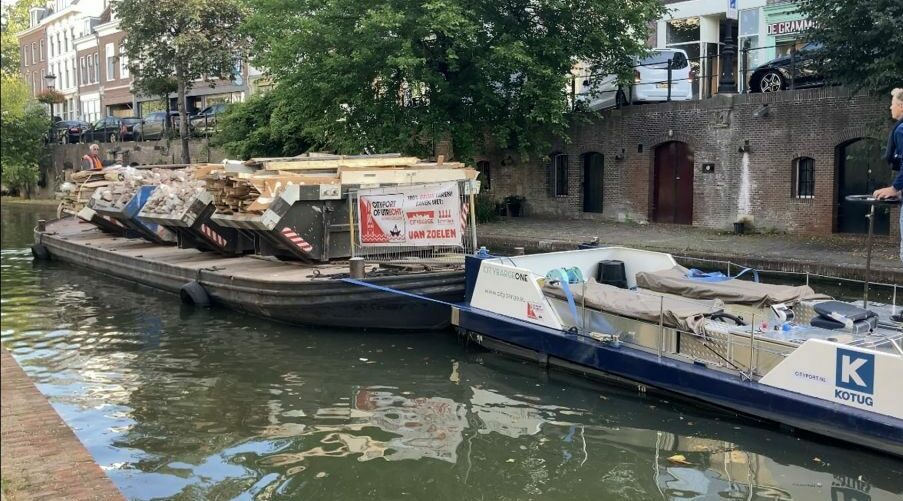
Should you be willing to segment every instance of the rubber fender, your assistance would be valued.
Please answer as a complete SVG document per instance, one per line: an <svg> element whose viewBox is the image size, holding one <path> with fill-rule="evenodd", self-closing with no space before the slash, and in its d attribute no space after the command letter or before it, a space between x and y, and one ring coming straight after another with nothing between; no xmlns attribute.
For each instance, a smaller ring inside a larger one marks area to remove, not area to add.
<svg viewBox="0 0 903 501"><path fill-rule="evenodd" d="M50 253L47 247L44 244L38 243L31 246L31 251L33 256L35 260L45 261L50 260Z"/></svg>
<svg viewBox="0 0 903 501"><path fill-rule="evenodd" d="M196 306L209 307L211 303L211 300L205 288L197 281L192 281L187 283L180 288L180 298L183 303Z"/></svg>

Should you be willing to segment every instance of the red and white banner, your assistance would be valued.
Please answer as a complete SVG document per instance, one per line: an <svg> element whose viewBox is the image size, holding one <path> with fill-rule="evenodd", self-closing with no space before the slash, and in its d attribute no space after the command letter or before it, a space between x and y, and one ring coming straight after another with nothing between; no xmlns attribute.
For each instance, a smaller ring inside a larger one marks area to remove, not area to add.
<svg viewBox="0 0 903 501"><path fill-rule="evenodd" d="M457 182L438 185L404 186L360 191L359 196L360 232L359 243L364 246L463 246L462 205Z"/></svg>

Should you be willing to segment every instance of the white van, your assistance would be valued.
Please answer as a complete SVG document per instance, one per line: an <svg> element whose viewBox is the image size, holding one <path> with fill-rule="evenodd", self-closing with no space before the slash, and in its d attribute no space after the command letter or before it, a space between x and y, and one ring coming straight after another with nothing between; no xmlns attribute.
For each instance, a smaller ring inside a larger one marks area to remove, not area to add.
<svg viewBox="0 0 903 501"><path fill-rule="evenodd" d="M692 100L692 80L694 76L690 66L686 52L680 49L653 49L648 56L637 61L634 67L634 83L619 90L616 75L601 76L601 81L594 80L599 77L588 76L588 68L579 69L575 88L577 101L585 103L589 110L596 111L637 102L659 102L668 100L668 78L667 61L671 59L671 101ZM593 82L597 84L594 89Z"/></svg>

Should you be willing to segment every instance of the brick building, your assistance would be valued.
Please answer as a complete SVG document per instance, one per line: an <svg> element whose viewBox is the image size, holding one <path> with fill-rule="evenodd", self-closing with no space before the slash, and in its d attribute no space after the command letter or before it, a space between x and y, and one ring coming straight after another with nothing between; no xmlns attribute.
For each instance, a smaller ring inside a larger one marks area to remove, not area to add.
<svg viewBox="0 0 903 501"><path fill-rule="evenodd" d="M477 158L479 167L490 180L489 196L498 201L509 195L525 196L527 215L609 219L623 221L679 223L718 229L731 229L734 222L743 221L761 231L781 231L818 235L865 232L864 209L843 200L846 194L867 193L892 181L892 174L880 157L890 122L885 98L851 94L840 87L763 94L720 95L706 100L632 106L603 113L600 118L572 126L569 143L557 142L546 157L521 163L513 153L501 152ZM875 233L897 235L896 210L878 215Z"/></svg>

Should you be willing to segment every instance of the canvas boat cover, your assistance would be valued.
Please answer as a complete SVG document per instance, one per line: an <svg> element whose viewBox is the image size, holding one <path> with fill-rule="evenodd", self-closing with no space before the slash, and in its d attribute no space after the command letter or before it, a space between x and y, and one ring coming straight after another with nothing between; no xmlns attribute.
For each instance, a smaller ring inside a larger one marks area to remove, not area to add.
<svg viewBox="0 0 903 501"><path fill-rule="evenodd" d="M757 283L735 279L720 281L706 281L687 278L687 268L676 266L670 269L656 272L641 272L636 274L637 287L661 293L667 293L695 299L719 299L728 304L740 304L760 308L780 303L794 303L805 300L815 300L830 299L830 297L816 292L808 286L793 286Z"/></svg>
<svg viewBox="0 0 903 501"><path fill-rule="evenodd" d="M680 298L666 297L633 291L597 282L593 277L584 284L569 284L570 289L578 307L582 306L585 292L585 305L590 308L604 312L657 324L662 317L664 326L701 334L705 323L705 315L722 311L723 302L719 301L687 300ZM557 285L546 285L542 289L547 295L560 299L567 299L564 290Z"/></svg>

